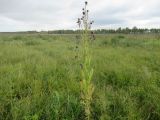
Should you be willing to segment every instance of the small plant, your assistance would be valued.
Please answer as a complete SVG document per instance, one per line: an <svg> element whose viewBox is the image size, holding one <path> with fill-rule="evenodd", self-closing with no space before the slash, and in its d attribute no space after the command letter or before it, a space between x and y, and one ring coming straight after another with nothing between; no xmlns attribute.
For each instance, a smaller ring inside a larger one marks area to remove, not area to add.
<svg viewBox="0 0 160 120"><path fill-rule="evenodd" d="M90 46L91 48L91 43L95 38L94 34L91 30L91 27L94 22L95 21L89 21L89 10L87 10L88 1L85 2L85 6L82 10L82 16L80 19L79 17L77 22L82 35L81 46L82 54L81 52L82 57L81 64L81 80L80 84L81 92L81 104L84 110L85 114L85 118L88 120L91 118L91 109L90 105L92 101L92 97L94 90L94 86L92 82L93 70L91 63L91 53Z"/></svg>

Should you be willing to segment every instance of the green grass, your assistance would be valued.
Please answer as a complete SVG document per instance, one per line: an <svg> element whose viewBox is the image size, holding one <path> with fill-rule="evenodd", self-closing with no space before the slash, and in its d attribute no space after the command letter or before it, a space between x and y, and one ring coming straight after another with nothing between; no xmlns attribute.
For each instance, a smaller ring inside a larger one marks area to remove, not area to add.
<svg viewBox="0 0 160 120"><path fill-rule="evenodd" d="M0 120L82 120L85 118L85 114L82 110L82 106L80 104L80 84L79 86L80 78L80 63L75 58L75 52L76 40L74 35L17 35L5 35L1 34L0 37ZM160 120L160 35L117 35L98 35L96 40L92 46L92 63L94 67L94 73L93 80L95 88L93 95L93 100L91 105L92 119L97 120Z"/></svg>

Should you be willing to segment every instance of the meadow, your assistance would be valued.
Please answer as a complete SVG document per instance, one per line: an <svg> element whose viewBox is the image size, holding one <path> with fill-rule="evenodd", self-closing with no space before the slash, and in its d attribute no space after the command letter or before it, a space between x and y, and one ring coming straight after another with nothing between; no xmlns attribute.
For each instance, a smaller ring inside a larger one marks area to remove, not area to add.
<svg viewBox="0 0 160 120"><path fill-rule="evenodd" d="M0 120L85 120L84 112L80 103L80 63L75 56L77 56L78 50L76 47L78 43L75 35L59 35L37 34L0 34ZM92 66L94 67L93 82L95 88L91 105L91 116L93 120L160 120L160 34L105 34L103 35L96 35L96 40L91 44L92 56Z"/></svg>

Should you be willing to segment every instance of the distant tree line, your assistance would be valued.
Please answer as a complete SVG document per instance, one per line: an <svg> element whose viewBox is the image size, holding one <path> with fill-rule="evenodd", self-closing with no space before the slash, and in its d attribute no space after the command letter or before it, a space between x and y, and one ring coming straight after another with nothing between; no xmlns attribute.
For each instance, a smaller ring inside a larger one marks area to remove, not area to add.
<svg viewBox="0 0 160 120"><path fill-rule="evenodd" d="M111 29L100 29L94 30L92 31L96 34L103 34L116 33L131 34L143 34L156 33L160 33L160 27L159 29L155 28L150 29L144 28L146 29L134 27L132 28L125 28ZM81 32L82 31L76 30L55 30L53 31L48 31L48 34L77 34Z"/></svg>
<svg viewBox="0 0 160 120"><path fill-rule="evenodd" d="M154 28L150 29L146 28L136 28L138 27L128 28L129 27L125 28L121 28L121 27L117 29L101 29L91 30L95 33L93 34L106 34L115 33L130 34L145 34L156 33L160 33L160 28ZM20 33L35 34L39 33L44 34L78 34L82 32L83 31L77 30L52 30L48 31L43 31L37 32L39 31L34 31L18 32L13 32L16 33Z"/></svg>

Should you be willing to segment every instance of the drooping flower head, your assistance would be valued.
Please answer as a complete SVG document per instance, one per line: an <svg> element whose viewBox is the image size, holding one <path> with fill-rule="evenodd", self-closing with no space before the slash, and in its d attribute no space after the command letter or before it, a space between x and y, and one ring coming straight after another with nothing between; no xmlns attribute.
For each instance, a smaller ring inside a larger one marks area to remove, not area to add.
<svg viewBox="0 0 160 120"><path fill-rule="evenodd" d="M85 1L85 5L89 4L87 3L89 2Z"/></svg>

